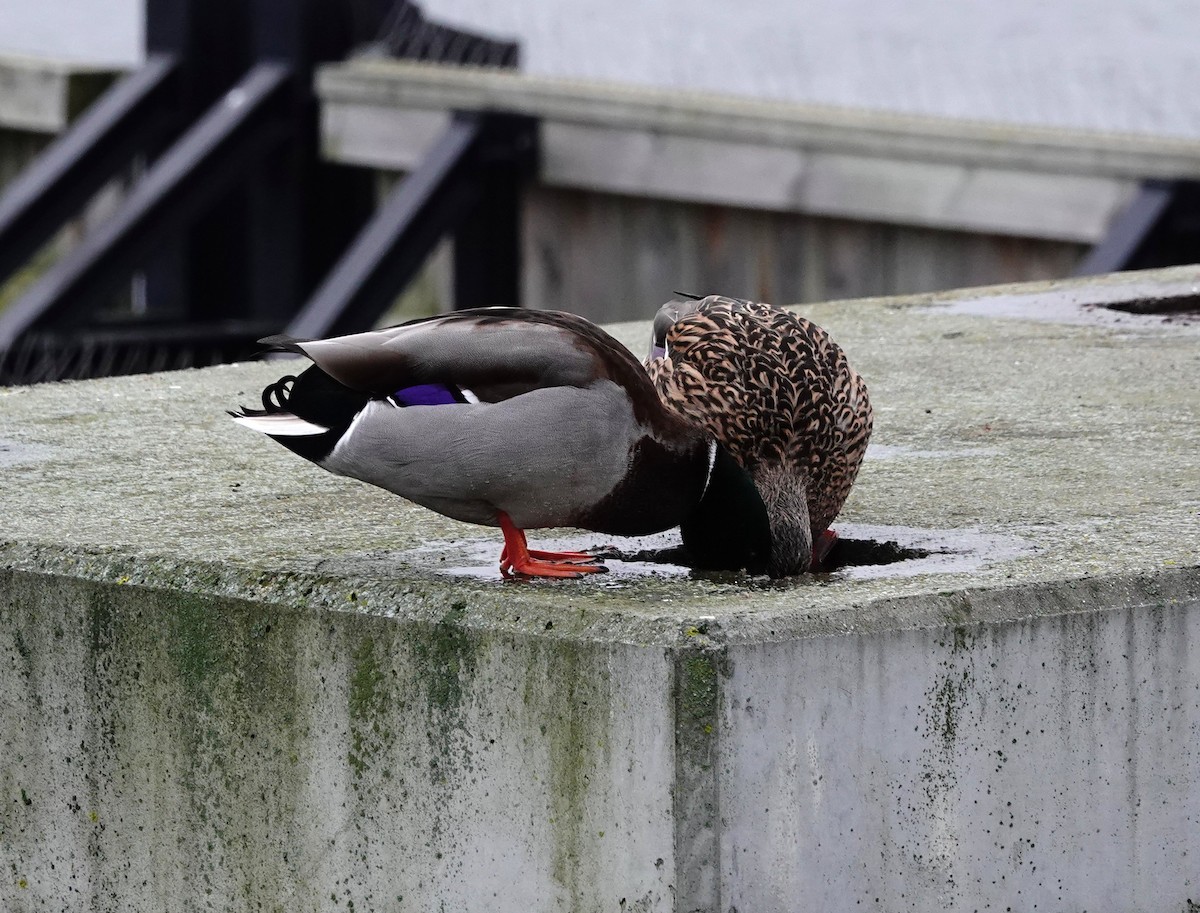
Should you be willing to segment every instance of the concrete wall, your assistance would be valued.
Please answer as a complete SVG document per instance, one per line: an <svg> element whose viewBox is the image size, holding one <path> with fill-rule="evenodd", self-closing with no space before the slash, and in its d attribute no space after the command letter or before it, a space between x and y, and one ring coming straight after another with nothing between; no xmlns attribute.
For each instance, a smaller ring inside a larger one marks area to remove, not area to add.
<svg viewBox="0 0 1200 913"><path fill-rule="evenodd" d="M6 572L0 578L0 692L5 696L0 741L0 907L8 913L41 910L437 910L482 911L670 909L673 866L671 665L661 648L508 636L462 627L468 606L451 600L430 623L404 624L354 609L326 612L133 586Z"/></svg>
<svg viewBox="0 0 1200 913"><path fill-rule="evenodd" d="M1200 892L1200 596L1195 578L1156 582L1154 600L1109 608L1112 599L1144 599L1145 581L1083 594L1104 609L984 624L971 621L972 593L944 600L955 626L730 643L717 629L685 629L675 646L501 634L464 625L473 609L462 601L432 608L433 622L405 622L353 608L332 611L10 571L0 576L0 691L5 697L0 739L0 901L8 913L68 908L95 911L203 910L720 911L1040 909L1191 912ZM1041 598L1042 609L1071 608L1081 595L1075 586Z"/></svg>
<svg viewBox="0 0 1200 913"><path fill-rule="evenodd" d="M714 910L983 910L1194 911L1200 900L1200 601L1193 587L1139 594L1137 585L1123 590L1134 602L1121 609L1030 617L1002 625L971 624L974 595L965 593L946 602L964 621L949 628L730 647L731 673L720 702L727 731L720 744L721 871L726 888ZM1066 607L1080 594L1063 589L1041 599ZM1086 595L1100 603L1116 594L1096 586Z"/></svg>
<svg viewBox="0 0 1200 913"><path fill-rule="evenodd" d="M498 110L538 117L542 159L526 203L523 293L527 306L570 309L603 320L633 319L637 302L662 299L675 287L777 300L814 301L857 295L904 294L1069 276L1147 178L1200 178L1200 143L1186 138L1124 135L889 114L511 73L364 59L326 66L319 73L324 151L332 160L394 172L409 171L419 163L455 110Z"/></svg>

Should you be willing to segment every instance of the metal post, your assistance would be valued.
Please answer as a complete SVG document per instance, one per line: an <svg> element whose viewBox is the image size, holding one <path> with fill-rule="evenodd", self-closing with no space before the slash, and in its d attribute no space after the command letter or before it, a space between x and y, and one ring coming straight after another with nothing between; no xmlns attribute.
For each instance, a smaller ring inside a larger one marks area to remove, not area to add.
<svg viewBox="0 0 1200 913"><path fill-rule="evenodd" d="M519 306L521 299L521 218L520 207L523 184L536 168L536 122L531 119L513 116L489 115L487 123L488 134L478 157L479 180L482 186L479 202L454 232L454 308L462 309L500 305Z"/></svg>

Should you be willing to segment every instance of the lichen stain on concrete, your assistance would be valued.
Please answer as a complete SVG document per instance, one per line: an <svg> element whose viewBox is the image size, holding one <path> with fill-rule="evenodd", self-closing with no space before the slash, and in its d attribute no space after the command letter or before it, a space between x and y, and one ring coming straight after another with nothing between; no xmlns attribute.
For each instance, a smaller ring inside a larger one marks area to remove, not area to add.
<svg viewBox="0 0 1200 913"><path fill-rule="evenodd" d="M593 773L605 770L611 754L610 675L608 660L572 641L560 641L547 651L537 664L530 667L529 680L537 679L527 689L525 701L535 712L542 711L546 722L540 729L548 752L549 768L547 784L554 844L552 868L554 880L565 889L569 910L577 909L589 877L581 872L589 867L588 846L595 836L586 830Z"/></svg>
<svg viewBox="0 0 1200 913"><path fill-rule="evenodd" d="M347 616L345 648L337 662L345 672L346 718L345 747L349 786L353 792L352 835L343 852L350 852L358 869L374 866L380 851L371 838L378 828L393 829L392 817L399 816L407 822L401 826L412 859L423 858L450 879L462 866L459 838L469 811L458 798L470 789L475 766L474 747L486 737L479 729L486 720L471 703L479 668L492 636L468 625L469 606L457 599L438 617L402 625L381 624L367 616ZM342 901L346 908L375 909L378 905L369 893L351 896L347 886Z"/></svg>
<svg viewBox="0 0 1200 913"><path fill-rule="evenodd" d="M464 626L468 608L465 602L455 601L437 622L430 626L415 626L411 634L413 680L424 694L426 725L433 754L430 767L430 777L434 785L449 785L455 776L472 769L473 761L464 703L469 696L477 670L477 653L485 647L486 634Z"/></svg>
<svg viewBox="0 0 1200 913"><path fill-rule="evenodd" d="M31 651L24 639L24 635L20 628L13 628L14 647L22 662L23 668L30 670L25 673L31 675Z"/></svg>
<svg viewBox="0 0 1200 913"><path fill-rule="evenodd" d="M710 735L714 730L718 690L718 673L712 655L702 653L686 657L682 664L683 675L680 685L680 705L681 712L679 722L681 732L691 737Z"/></svg>
<svg viewBox="0 0 1200 913"><path fill-rule="evenodd" d="M176 593L171 598L171 609L168 654L178 670L180 679L192 697L207 709L212 706L212 678L227 665L226 649L228 634L223 623L219 623L211 600L185 593Z"/></svg>
<svg viewBox="0 0 1200 913"><path fill-rule="evenodd" d="M13 648L15 652L15 665L19 668L21 676L27 681L33 678L34 671L33 654L31 649L26 641L22 628L13 626L12 633Z"/></svg>
<svg viewBox="0 0 1200 913"><path fill-rule="evenodd" d="M675 761L673 795L674 809L675 885L677 901L684 909L716 909L721 902L709 872L710 861L719 851L719 772L717 767L722 705L721 680L732 675L732 664L719 630L710 630L711 624L696 625L696 633L686 626L683 631L685 640L673 651L674 679L673 689Z"/></svg>
<svg viewBox="0 0 1200 913"><path fill-rule="evenodd" d="M729 654L710 634L710 625L705 623L700 625L685 626L683 633L687 639L677 656L676 691L676 737L679 747L690 755L697 751L703 754L709 753L718 724L720 696L720 679L731 674Z"/></svg>
<svg viewBox="0 0 1200 913"><path fill-rule="evenodd" d="M86 733L90 789L85 798L90 819L89 855L109 866L113 833L122 833L122 818L111 816L105 806L130 789L161 799L167 781L178 796L165 813L171 821L143 817L147 830L178 836L178 851L192 859L175 873L176 886L206 898L241 899L248 909L266 890L251 873L282 839L268 824L293 817L295 797L283 767L296 752L296 715L305 712L294 679L295 616L253 603L123 585L120 594L108 583L88 586L79 623L72 635L82 637L89 677L94 679L93 716ZM109 829L107 844L99 832Z"/></svg>
<svg viewBox="0 0 1200 913"><path fill-rule="evenodd" d="M578 892L579 884L578 873L582 848L582 819L588 783L585 727L579 702L584 684L579 677L580 655L573 644L563 652L557 669L551 671L551 683L563 689L550 705L554 710L545 729L545 739L549 753L550 769L549 795L555 840L553 870L554 879L567 890L573 904Z"/></svg>
<svg viewBox="0 0 1200 913"><path fill-rule="evenodd" d="M392 741L392 731L387 725L389 705L391 701L391 686L381 665L374 640L369 634L363 636L353 650L349 689L350 748L347 759L357 784L374 763L376 755Z"/></svg>
<svg viewBox="0 0 1200 913"><path fill-rule="evenodd" d="M963 604L955 607L950 615L959 622L939 635L935 645L941 654L934 679L926 691L922 708L924 723L917 795L922 799L911 811L915 817L909 823L914 835L913 861L928 871L941 886L943 900L950 901L960 887L957 880L959 838L955 828L955 809L959 800L958 766L965 743L968 710L979 686L976 674L976 654L987 646L979 642L978 634L961 623L971 612L963 597Z"/></svg>
<svg viewBox="0 0 1200 913"><path fill-rule="evenodd" d="M952 629L949 657L938 664L942 670L936 682L926 693L928 703L927 730L934 738L946 759L952 759L955 750L961 716L975 685L974 665L971 655L976 636L961 625L957 625Z"/></svg>
<svg viewBox="0 0 1200 913"><path fill-rule="evenodd" d="M430 714L455 714L459 710L464 694L464 682L475 674L475 658L473 636L462 627L467 608L465 603L455 602L428 636L417 640L414 648L421 678L427 683L428 707Z"/></svg>
<svg viewBox="0 0 1200 913"><path fill-rule="evenodd" d="M114 628L114 613L111 598L99 588L93 590L88 601L87 618L88 644L93 660L98 663L103 661L112 649L115 641Z"/></svg>

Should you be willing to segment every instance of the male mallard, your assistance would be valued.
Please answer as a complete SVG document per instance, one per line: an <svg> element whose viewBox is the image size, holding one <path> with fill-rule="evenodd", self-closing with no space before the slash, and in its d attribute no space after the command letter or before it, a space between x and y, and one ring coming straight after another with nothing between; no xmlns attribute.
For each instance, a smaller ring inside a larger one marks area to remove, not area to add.
<svg viewBox="0 0 1200 913"><path fill-rule="evenodd" d="M616 535L643 535L685 523L696 529L695 542L718 542L729 528L750 542L748 553L765 556L769 546L765 509L748 475L697 426L662 404L641 365L623 345L585 319L565 313L489 307L453 313L375 331L309 342L278 335L261 342L308 357L314 363L297 376L286 376L263 390L263 408L230 413L239 423L263 433L329 471L371 483L452 518L503 530L502 574L572 578L602 569L594 556L576 552L556 553L529 551L523 529L573 526Z"/></svg>
<svg viewBox="0 0 1200 913"><path fill-rule="evenodd" d="M821 327L778 307L719 296L668 302L657 314L648 372L662 399L683 416L700 425L751 474L769 516L771 547L767 570L772 577L795 575L820 562L836 536L827 529L844 504L857 473L872 430L872 411L865 382L849 364L842 350ZM724 558L734 567L743 559L735 552L710 556L684 538L698 560L711 566Z"/></svg>

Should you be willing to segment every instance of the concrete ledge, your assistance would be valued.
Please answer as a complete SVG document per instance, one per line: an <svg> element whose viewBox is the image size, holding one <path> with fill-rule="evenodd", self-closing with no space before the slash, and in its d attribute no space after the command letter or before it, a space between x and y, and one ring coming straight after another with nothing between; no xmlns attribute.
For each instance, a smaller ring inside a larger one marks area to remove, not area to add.
<svg viewBox="0 0 1200 913"><path fill-rule="evenodd" d="M19 130L45 134L57 134L117 79L121 73L108 66L90 66L74 62L7 56L0 56L0 129Z"/></svg>
<svg viewBox="0 0 1200 913"><path fill-rule="evenodd" d="M280 909L753 911L981 908L1185 911L1200 900L1195 862L1200 805L1200 508L1200 407L1188 383L1200 352L1200 323L1093 308L1094 301L1181 304L1200 293L1200 270L1180 269L1084 281L811 306L804 311L834 332L872 386L878 434L840 528L848 539L890 539L931 554L783 585L688 572L635 554L673 541L626 542L564 531L557 539L621 549L606 579L523 585L497 579L498 538L317 470L229 423L221 410L253 399L278 363L0 390L0 694L0 909ZM616 328L638 350L647 331L642 323Z"/></svg>
<svg viewBox="0 0 1200 913"><path fill-rule="evenodd" d="M1111 218L1129 199L1139 181L1153 177L1200 176L1200 143L1190 140L1104 134L793 105L750 99L560 80L512 73L363 59L323 68L318 76L326 154L336 160L394 170L411 170L454 109L491 109L535 115L543 120L542 182L550 186L761 209L1090 243L1102 237Z"/></svg>

